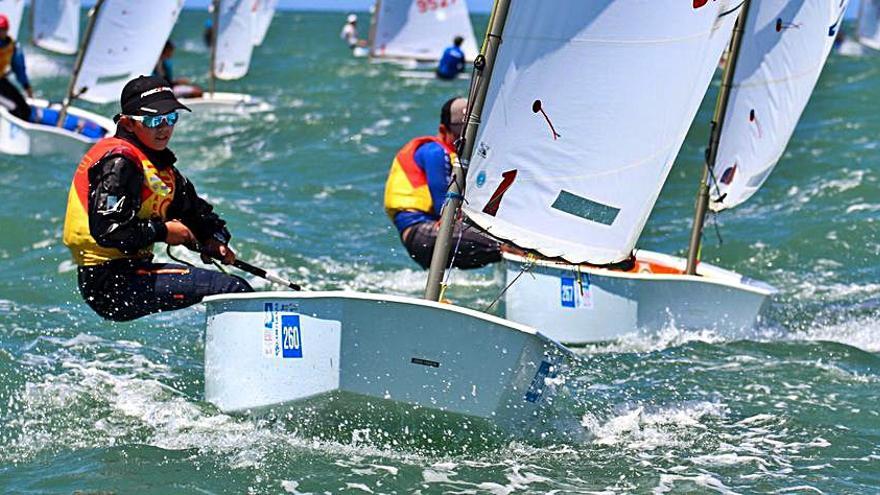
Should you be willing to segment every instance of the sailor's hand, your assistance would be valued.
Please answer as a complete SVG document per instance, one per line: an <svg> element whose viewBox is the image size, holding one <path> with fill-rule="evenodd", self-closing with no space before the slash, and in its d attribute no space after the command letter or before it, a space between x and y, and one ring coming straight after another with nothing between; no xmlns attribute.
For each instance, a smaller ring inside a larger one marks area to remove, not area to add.
<svg viewBox="0 0 880 495"><path fill-rule="evenodd" d="M34 94L32 89L33 88L29 87L24 90L29 98L34 98Z"/></svg>
<svg viewBox="0 0 880 495"><path fill-rule="evenodd" d="M165 242L170 245L195 245L197 241L191 230L181 222L176 220L166 221L165 224L167 231Z"/></svg>
<svg viewBox="0 0 880 495"><path fill-rule="evenodd" d="M226 265L230 265L235 262L236 256L232 249L225 244L216 239L212 238L205 244L201 256L203 261L207 264L211 262L211 258L216 258Z"/></svg>

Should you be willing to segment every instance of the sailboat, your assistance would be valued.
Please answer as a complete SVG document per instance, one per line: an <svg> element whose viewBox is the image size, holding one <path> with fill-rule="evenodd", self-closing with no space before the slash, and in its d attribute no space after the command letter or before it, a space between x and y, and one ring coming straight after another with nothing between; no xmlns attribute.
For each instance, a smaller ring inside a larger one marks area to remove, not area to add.
<svg viewBox="0 0 880 495"><path fill-rule="evenodd" d="M496 215L467 210L488 231L553 257L563 257L572 263L506 254L506 276L512 283L505 296L507 318L529 324L547 322L550 335L565 342L582 343L616 338L635 329L655 331L667 326L686 329L712 329L728 337L753 328L776 288L699 260L703 223L707 208L718 211L741 204L759 189L781 157L822 70L840 26L847 3L834 0L743 2L740 27L731 44L731 54L718 99L687 260L642 250L635 251L631 269L611 270L580 263L584 261L597 264L618 262L627 258L665 179L665 174L648 182L644 176L624 176L615 171L614 149L607 156L592 156L596 137L611 139L623 129L611 129L611 135L597 129L584 134L588 149L585 156L602 165L584 189L564 189L580 196L580 201L560 192L555 199L522 190L529 187L546 189L562 182L559 176L535 180L535 169L519 170L519 180L507 189ZM525 208L539 209L538 200L551 207L547 217L587 217L592 228L574 232L567 240L577 246L571 250L544 240L545 231L530 232L519 225ZM475 189L487 192L469 199L472 205L484 205L491 198L486 194L497 189L497 180L480 186L480 176L518 168L506 155L494 158L495 170L475 160ZM647 209L624 243L616 224L627 221L626 208L638 196ZM578 131L565 121L563 105L544 100L562 137ZM611 116L609 109L585 105L583 115ZM543 155L541 162L570 164L572 160ZM478 144L490 150L507 145L488 141ZM670 164L675 155L661 154ZM639 168L637 157L628 162ZM627 123L645 120L626 118Z"/></svg>
<svg viewBox="0 0 880 495"><path fill-rule="evenodd" d="M18 40L18 35L23 15L25 0L0 0L0 13L7 16L9 23L8 35L14 39Z"/></svg>
<svg viewBox="0 0 880 495"><path fill-rule="evenodd" d="M31 30L32 42L37 46L46 50L62 54L71 55L76 53L79 45L80 16L81 4L80 0L33 0L31 14Z"/></svg>
<svg viewBox="0 0 880 495"><path fill-rule="evenodd" d="M33 115L32 121L23 121L13 116L4 109L0 109L0 152L22 155L50 153L77 153L115 130L115 124L108 118L71 106L73 101L78 98L98 103L117 102L123 85L132 78L152 70L152 65L139 62L148 57L157 58L163 41L152 41L162 34L162 29L149 31L146 23L130 21L152 16L168 21L166 36L176 20L182 0L159 0L148 4L129 0L98 0L92 10L84 38L76 60L66 96L60 105L41 99L28 99Z"/></svg>
<svg viewBox="0 0 880 495"><path fill-rule="evenodd" d="M271 106L264 101L247 94L215 91L216 80L235 80L244 77L249 69L255 38L260 33L256 33L257 24L265 21L261 17L256 15L254 9L255 5L252 0L213 0L213 23L216 35L212 37L209 90L199 97L189 98L179 98L182 103L194 109L211 110L229 110L251 112L259 112L271 110Z"/></svg>
<svg viewBox="0 0 880 495"><path fill-rule="evenodd" d="M476 143L485 142L486 132L477 139L484 101L488 101L490 123L509 100L500 97L499 89L517 67L512 61L538 63L532 42L544 45L543 60L571 68L567 55L583 46L582 39L599 39L614 49L601 59L615 67L603 71L608 86L627 81L634 69L615 61L621 54L640 54L639 77L656 82L656 87L671 93L662 108L670 113L668 122L681 121L662 141L677 151L688 127L683 122L694 115L734 23L726 1L711 2L702 9L631 0L598 3L579 0L497 0L483 49L485 63L476 68L474 88L469 98L470 109L459 158L452 161L454 181L442 214L440 232L427 282L425 300L389 295L352 292L257 293L206 297L207 311L205 346L205 397L223 411L238 412L308 406L339 407L343 404L425 411L438 417L463 417L522 433L544 411L552 411L558 385L573 357L570 351L535 328L442 302L442 281L452 240L451 234L461 203L464 169L474 155L490 151ZM554 90L568 96L585 93L579 82L560 82ZM492 76L497 57L500 75ZM672 40L668 46L658 43L659 39ZM681 57L681 49L687 49L690 56Z"/></svg>
<svg viewBox="0 0 880 495"><path fill-rule="evenodd" d="M857 38L859 43L875 50L880 50L880 1L876 0L860 0L860 5L857 26Z"/></svg>
<svg viewBox="0 0 880 495"><path fill-rule="evenodd" d="M462 48L467 61L473 61L479 52L470 19L466 1L377 0L371 22L369 42L369 58L375 61L391 61L405 64L411 67L432 66L440 59L445 48L449 47L456 36L464 37Z"/></svg>

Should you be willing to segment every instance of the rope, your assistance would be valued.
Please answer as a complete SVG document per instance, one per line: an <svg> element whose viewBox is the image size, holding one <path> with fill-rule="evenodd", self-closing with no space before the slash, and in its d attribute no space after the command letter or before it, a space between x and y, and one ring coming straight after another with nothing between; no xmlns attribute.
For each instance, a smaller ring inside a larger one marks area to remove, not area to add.
<svg viewBox="0 0 880 495"><path fill-rule="evenodd" d="M524 274L532 269L535 264L536 257L531 253L526 256L527 262L523 266L519 273L496 297L490 304L483 309L483 312L487 312L493 308L494 306L503 296L520 278Z"/></svg>

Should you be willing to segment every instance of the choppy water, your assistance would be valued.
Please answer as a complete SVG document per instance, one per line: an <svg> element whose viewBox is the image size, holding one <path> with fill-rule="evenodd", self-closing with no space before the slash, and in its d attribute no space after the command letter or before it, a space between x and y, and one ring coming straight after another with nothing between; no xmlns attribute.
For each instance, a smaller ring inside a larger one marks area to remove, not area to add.
<svg viewBox="0 0 880 495"><path fill-rule="evenodd" d="M462 444L460 430L410 443L401 428L362 428L358 421L335 418L316 427L282 418L262 420L225 416L203 400L203 307L120 325L101 321L82 304L75 289L75 272L60 239L67 188L78 156L35 160L0 156L0 189L4 198L0 222L0 493L547 493L877 493L880 486L880 252L877 235L880 126L880 56L860 58L832 58L778 171L750 204L718 218L723 245L710 235L704 258L775 285L783 291L770 308L768 322L748 340L726 341L708 331L684 332L671 328L655 336L632 335L618 342L582 349L582 363L566 377L561 405L581 421L560 441L506 440L479 431ZM218 87L265 96L277 110L249 117L185 115L172 142L182 168L229 221L242 258L276 269L310 289L342 288L419 295L426 277L406 256L380 205L385 176L393 152L410 137L435 131L439 105L453 93L465 93L467 84L398 80L394 67L351 59L336 38L343 15L279 13L247 79ZM686 244L692 204L712 102L707 98L643 238L643 248L680 254ZM173 38L178 42L177 73L205 77L207 53L200 43L201 13L185 12ZM493 270L456 274L450 296L461 305L483 307L502 289ZM37 92L58 99L71 63L43 54L30 57ZM487 18L475 17L480 33Z"/></svg>

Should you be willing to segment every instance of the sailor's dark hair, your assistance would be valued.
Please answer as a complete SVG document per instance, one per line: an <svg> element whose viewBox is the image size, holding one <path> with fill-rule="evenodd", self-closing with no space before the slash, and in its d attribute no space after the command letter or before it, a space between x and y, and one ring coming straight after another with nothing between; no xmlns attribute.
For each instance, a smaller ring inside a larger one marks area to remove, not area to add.
<svg viewBox="0 0 880 495"><path fill-rule="evenodd" d="M441 109L440 119L440 123L448 128L449 128L451 124L451 107L454 101L463 97L459 96L454 96L445 102Z"/></svg>
<svg viewBox="0 0 880 495"><path fill-rule="evenodd" d="M456 36L453 41L454 45L457 46L461 46L464 40L462 36Z"/></svg>

